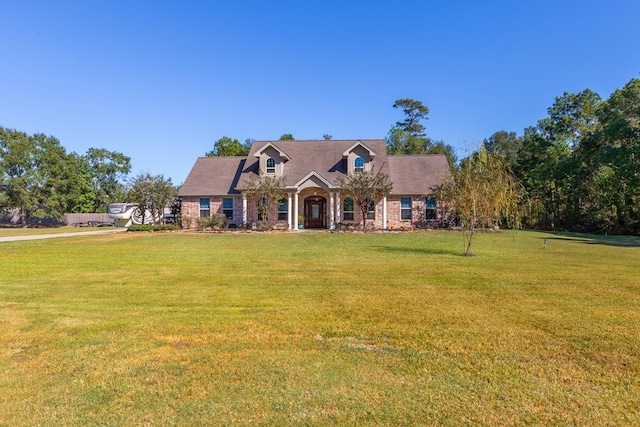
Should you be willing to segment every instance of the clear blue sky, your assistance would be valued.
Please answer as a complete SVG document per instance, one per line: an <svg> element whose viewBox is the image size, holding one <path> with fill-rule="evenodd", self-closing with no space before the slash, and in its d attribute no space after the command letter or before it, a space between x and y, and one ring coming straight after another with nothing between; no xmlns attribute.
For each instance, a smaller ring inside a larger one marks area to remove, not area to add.
<svg viewBox="0 0 640 427"><path fill-rule="evenodd" d="M276 139L287 131L299 139L318 139L329 133L336 139L383 138L402 114L391 106L399 98L417 98L430 108L427 135L453 145L463 155L497 130L521 131L543 117L556 96L589 88L605 98L640 73L640 0L436 1L158 1L92 0L62 1L0 0L0 125L31 133L40 132L57 137L66 149L83 154L90 146L122 152L132 158L133 173L162 174L180 185L198 156L212 149L214 141L224 136L240 139Z"/></svg>

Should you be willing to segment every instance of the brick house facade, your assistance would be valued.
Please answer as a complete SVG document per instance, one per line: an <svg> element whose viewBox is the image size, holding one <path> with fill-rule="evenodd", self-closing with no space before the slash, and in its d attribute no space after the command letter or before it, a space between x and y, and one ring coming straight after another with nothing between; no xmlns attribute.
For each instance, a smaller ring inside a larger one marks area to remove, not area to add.
<svg viewBox="0 0 640 427"><path fill-rule="evenodd" d="M283 229L314 228L332 229L343 224L360 224L362 219L360 210L349 195L341 191L340 180L350 174L371 170L379 171L389 176L393 191L387 197L377 200L366 226L382 229L404 229L434 225L439 221L441 202L433 197L434 188L451 174L445 155L418 155L396 156L387 155L384 140L322 140L318 141L255 141L247 157L204 157L197 160L179 192L182 202L183 226L195 227L198 218L215 214L225 214L231 224L249 226L260 221L256 208L256 201L247 195L248 182L260 174L283 179L283 192L277 203L270 203L269 223Z"/></svg>

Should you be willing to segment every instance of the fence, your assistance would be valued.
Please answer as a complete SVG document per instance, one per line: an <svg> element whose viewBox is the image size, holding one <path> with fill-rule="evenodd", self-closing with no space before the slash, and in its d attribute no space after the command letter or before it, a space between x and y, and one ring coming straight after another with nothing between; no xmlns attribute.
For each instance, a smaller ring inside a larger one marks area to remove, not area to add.
<svg viewBox="0 0 640 427"><path fill-rule="evenodd" d="M107 224L113 224L114 220L106 213L67 213L65 215L66 223L69 225L89 225L98 224L102 225Z"/></svg>

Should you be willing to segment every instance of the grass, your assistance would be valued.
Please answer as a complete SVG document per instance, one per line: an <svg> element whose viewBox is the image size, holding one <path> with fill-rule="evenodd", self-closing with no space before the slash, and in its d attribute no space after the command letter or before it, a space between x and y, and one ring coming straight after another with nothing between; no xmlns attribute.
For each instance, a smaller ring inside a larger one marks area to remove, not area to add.
<svg viewBox="0 0 640 427"><path fill-rule="evenodd" d="M451 231L410 234L340 234L316 233L250 234L121 234L0 244L0 425L218 425L241 424L284 425L462 425L631 425L640 423L640 239L586 235L501 232L477 235L474 257L462 257L462 236Z"/></svg>

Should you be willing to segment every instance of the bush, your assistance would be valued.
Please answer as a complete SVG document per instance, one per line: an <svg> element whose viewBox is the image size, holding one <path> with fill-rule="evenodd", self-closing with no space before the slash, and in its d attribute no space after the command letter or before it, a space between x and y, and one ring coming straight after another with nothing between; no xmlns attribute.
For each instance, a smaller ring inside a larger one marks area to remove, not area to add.
<svg viewBox="0 0 640 427"><path fill-rule="evenodd" d="M196 219L196 226L197 230L202 231L206 229L211 227L211 218L209 217L201 217Z"/></svg>
<svg viewBox="0 0 640 427"><path fill-rule="evenodd" d="M211 228L216 229L227 228L228 224L228 220L225 214L216 213L211 216L210 220L210 224Z"/></svg>
<svg viewBox="0 0 640 427"><path fill-rule="evenodd" d="M128 229L128 231L135 232L151 232L168 231L172 231L180 229L176 224L167 224L151 225L145 224L143 225L131 225Z"/></svg>
<svg viewBox="0 0 640 427"><path fill-rule="evenodd" d="M135 225L131 225L128 229L129 232L148 232L152 231L153 226L152 225L144 224L133 224Z"/></svg>

